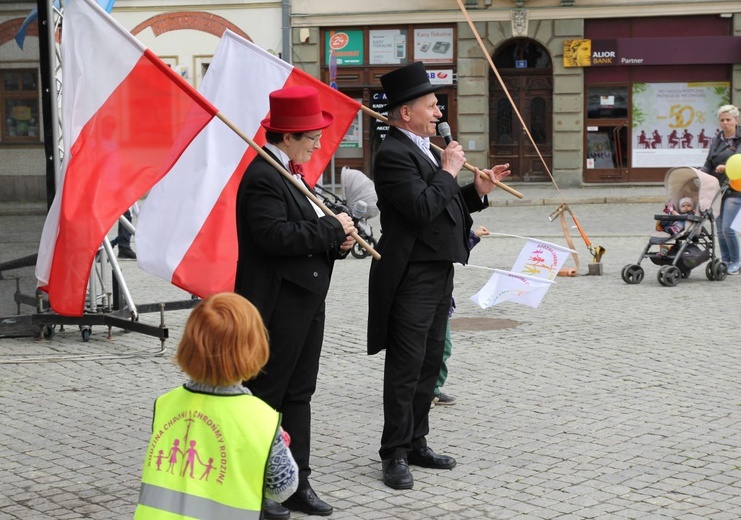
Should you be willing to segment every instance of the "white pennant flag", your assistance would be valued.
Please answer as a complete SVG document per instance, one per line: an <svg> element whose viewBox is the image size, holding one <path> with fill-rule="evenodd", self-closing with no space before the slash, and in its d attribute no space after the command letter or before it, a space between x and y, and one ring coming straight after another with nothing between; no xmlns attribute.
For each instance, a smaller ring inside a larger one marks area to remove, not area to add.
<svg viewBox="0 0 741 520"><path fill-rule="evenodd" d="M493 275L482 289L470 299L483 309L505 302L510 301L537 308L551 284L556 283L548 279L520 274L518 273L495 269Z"/></svg>
<svg viewBox="0 0 741 520"><path fill-rule="evenodd" d="M543 279L552 280L557 276L559 271L565 262L569 255L577 252L571 249L547 242L531 238L528 238L518 258L512 268L512 272Z"/></svg>
<svg viewBox="0 0 741 520"><path fill-rule="evenodd" d="M741 232L741 210L740 213L739 211L730 226L730 227L736 231Z"/></svg>

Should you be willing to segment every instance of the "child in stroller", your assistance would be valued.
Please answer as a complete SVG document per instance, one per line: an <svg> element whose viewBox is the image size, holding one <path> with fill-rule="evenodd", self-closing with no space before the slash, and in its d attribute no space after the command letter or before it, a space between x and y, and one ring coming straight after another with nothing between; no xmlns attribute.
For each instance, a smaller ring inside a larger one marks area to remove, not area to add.
<svg viewBox="0 0 741 520"><path fill-rule="evenodd" d="M715 219L720 210L720 202L723 191L716 178L691 167L678 167L668 170L664 182L667 194L665 214L655 215L656 229L650 238L637 263L625 265L620 275L627 284L638 284L643 280L645 272L640 264L642 260L648 258L653 264L661 266L657 276L659 283L664 286L675 286L683 279L688 278L693 269L707 261L706 276L710 281L723 281L727 274L727 265L716 256L715 243ZM674 211L675 206L680 208L680 212Z"/></svg>
<svg viewBox="0 0 741 520"><path fill-rule="evenodd" d="M671 202L664 207L664 213L677 216L680 215L694 215L695 213L694 200L690 197L683 197L679 203L679 211L676 210ZM671 220L663 219L657 225L657 230L666 232L672 235L676 235L682 231L685 227L686 220Z"/></svg>

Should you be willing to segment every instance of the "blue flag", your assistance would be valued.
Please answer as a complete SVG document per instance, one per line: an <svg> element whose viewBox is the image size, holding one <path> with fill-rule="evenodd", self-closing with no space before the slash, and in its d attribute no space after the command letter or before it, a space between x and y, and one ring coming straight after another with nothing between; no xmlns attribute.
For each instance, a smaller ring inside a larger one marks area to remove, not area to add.
<svg viewBox="0 0 741 520"><path fill-rule="evenodd" d="M19 47L23 49L27 28L30 24L36 20L38 16L37 8L33 8L22 24L15 36L15 40ZM99 6L104 9L107 13L111 12L115 0L96 0ZM59 9L59 1L55 0L53 5L57 9Z"/></svg>

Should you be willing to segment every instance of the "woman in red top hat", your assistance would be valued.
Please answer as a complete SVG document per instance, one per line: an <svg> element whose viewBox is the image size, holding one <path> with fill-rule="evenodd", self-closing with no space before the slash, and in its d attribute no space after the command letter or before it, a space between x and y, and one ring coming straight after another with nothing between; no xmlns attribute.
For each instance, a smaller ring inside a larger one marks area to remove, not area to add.
<svg viewBox="0 0 741 520"><path fill-rule="evenodd" d="M265 501L266 518L288 518L292 510L323 516L330 515L334 508L317 497L308 480L310 473L310 401L316 387L325 318L325 303L334 261L347 255L355 241L348 236L355 231L351 217L344 213L328 217L266 160L258 155L250 164L243 176L237 198L238 259L235 291L250 300L259 310L269 332L270 356L268 363L257 377L245 383L254 394L282 413L282 427L292 436L291 450L299 468L299 489L282 505ZM318 92L312 87L289 87L270 93L270 114L261 123L266 131L265 151L288 170L298 175L296 166L309 161L314 151L321 148L321 131L332 123L333 116L320 108Z"/></svg>

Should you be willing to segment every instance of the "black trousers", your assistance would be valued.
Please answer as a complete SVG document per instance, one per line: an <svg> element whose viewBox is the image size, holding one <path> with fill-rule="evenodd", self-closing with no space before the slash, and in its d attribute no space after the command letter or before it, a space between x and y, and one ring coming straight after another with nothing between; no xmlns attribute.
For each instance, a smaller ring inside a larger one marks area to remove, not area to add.
<svg viewBox="0 0 741 520"><path fill-rule="evenodd" d="M382 459L406 457L409 450L426 446L426 437L429 432L429 412L444 350L445 333L453 286L454 269L451 262L416 262L409 265L395 296L390 315L388 340L385 357L383 397L384 413L384 425L379 453Z"/></svg>
<svg viewBox="0 0 741 520"><path fill-rule="evenodd" d="M263 400L282 414L282 426L291 437L290 449L299 469L299 488L306 487L310 473L311 409L311 398L316 388L323 337L325 317L325 301L321 296L284 281L281 286L278 302L267 326L270 345L270 359L257 378L245 383L252 393Z"/></svg>

